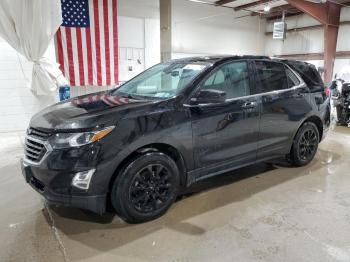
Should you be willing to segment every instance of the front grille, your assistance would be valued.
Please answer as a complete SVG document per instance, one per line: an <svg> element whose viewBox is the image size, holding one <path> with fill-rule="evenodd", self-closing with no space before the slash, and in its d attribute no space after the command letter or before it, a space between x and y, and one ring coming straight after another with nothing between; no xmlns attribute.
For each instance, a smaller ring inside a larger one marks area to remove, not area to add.
<svg viewBox="0 0 350 262"><path fill-rule="evenodd" d="M33 128L29 128L27 131L27 134L32 137L43 140L46 140L51 134L51 133L44 131Z"/></svg>
<svg viewBox="0 0 350 262"><path fill-rule="evenodd" d="M37 140L30 137L26 137L25 142L25 155L28 160L35 162L39 162L43 157L46 154L47 150L44 144L44 141Z"/></svg>
<svg viewBox="0 0 350 262"><path fill-rule="evenodd" d="M48 143L46 142L48 139L52 134L49 132L44 131L34 128L30 127L27 131L27 135L25 141L25 158L30 161L35 163L39 163L47 153L47 147L44 145Z"/></svg>

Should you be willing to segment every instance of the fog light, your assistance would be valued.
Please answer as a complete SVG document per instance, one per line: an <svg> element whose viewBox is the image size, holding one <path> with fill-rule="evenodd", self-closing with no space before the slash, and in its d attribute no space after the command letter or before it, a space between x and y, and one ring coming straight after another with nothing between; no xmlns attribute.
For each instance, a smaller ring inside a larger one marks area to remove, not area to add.
<svg viewBox="0 0 350 262"><path fill-rule="evenodd" d="M90 170L76 173L72 180L72 186L73 186L80 189L87 190L89 187L92 176L94 174L95 170L96 169L92 169Z"/></svg>

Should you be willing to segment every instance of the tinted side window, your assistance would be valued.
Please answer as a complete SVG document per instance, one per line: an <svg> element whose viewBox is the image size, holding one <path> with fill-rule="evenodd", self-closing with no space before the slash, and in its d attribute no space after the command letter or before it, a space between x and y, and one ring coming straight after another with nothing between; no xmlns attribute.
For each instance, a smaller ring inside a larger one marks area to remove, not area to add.
<svg viewBox="0 0 350 262"><path fill-rule="evenodd" d="M267 92L286 89L288 88L288 83L284 65L280 63L273 62L267 61L256 61L256 65L258 77L261 83L262 93Z"/></svg>
<svg viewBox="0 0 350 262"><path fill-rule="evenodd" d="M292 87L300 85L301 83L296 75L288 68L286 68L287 77L288 83L289 88L293 88Z"/></svg>
<svg viewBox="0 0 350 262"><path fill-rule="evenodd" d="M218 90L226 92L226 98L229 99L250 95L249 74L248 66L247 62L232 62L234 63L229 63L222 66L205 80L202 84L201 89L211 89Z"/></svg>
<svg viewBox="0 0 350 262"><path fill-rule="evenodd" d="M288 65L300 75L305 83L310 87L315 86L319 86L323 87L324 84L322 79L319 73L315 67L315 66L304 62L296 61L283 61Z"/></svg>

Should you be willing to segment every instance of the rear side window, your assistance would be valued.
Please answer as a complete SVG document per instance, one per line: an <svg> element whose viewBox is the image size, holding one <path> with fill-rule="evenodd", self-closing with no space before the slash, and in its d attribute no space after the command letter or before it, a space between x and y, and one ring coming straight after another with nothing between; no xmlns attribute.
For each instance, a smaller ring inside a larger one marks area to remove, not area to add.
<svg viewBox="0 0 350 262"><path fill-rule="evenodd" d="M290 88L300 85L301 83L297 76L288 68L286 68L286 71L288 83L289 88Z"/></svg>
<svg viewBox="0 0 350 262"><path fill-rule="evenodd" d="M262 90L261 90L263 93L268 92L279 90L288 89L288 82L286 73L284 65L280 63L267 61L256 61L256 66L258 78L260 81Z"/></svg>
<svg viewBox="0 0 350 262"><path fill-rule="evenodd" d="M201 89L210 89L222 91L226 92L226 99L236 98L250 95L250 82L248 65L246 61L241 61L237 62L228 63L223 65L217 70L207 78L201 86Z"/></svg>
<svg viewBox="0 0 350 262"><path fill-rule="evenodd" d="M323 81L319 73L316 68L312 65L307 63L296 61L283 61L288 65L300 75L305 83L310 87L315 86L319 86L323 87L324 85Z"/></svg>

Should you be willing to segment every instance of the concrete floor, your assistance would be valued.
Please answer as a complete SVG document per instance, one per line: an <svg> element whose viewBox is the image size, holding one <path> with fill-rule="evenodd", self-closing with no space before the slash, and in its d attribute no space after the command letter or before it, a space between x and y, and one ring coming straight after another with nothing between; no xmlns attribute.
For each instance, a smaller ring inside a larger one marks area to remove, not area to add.
<svg viewBox="0 0 350 262"><path fill-rule="evenodd" d="M336 261L350 261L350 129L343 127L336 127L322 144L315 159L309 166L301 168L289 168L261 164L249 167L221 176L207 180L192 187L188 195L175 203L165 216L155 221L138 225L129 225L112 216L100 217L80 210L57 207L45 208L42 199L24 181L21 175L18 161L22 153L22 136L18 133L2 133L0 137L0 257L1 261L179 261Z"/></svg>

